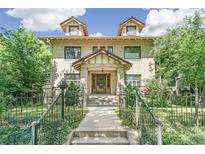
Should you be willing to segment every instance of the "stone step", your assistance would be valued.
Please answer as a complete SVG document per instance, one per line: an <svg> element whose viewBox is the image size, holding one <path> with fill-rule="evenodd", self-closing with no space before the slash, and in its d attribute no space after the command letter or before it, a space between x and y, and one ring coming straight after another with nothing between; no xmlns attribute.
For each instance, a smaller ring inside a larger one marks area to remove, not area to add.
<svg viewBox="0 0 205 154"><path fill-rule="evenodd" d="M74 145L128 145L129 143L128 139L125 137L76 137L72 140L71 144Z"/></svg>
<svg viewBox="0 0 205 154"><path fill-rule="evenodd" d="M87 104L87 107L117 107L117 104Z"/></svg>
<svg viewBox="0 0 205 154"><path fill-rule="evenodd" d="M106 131L106 130L93 131L77 130L79 131L74 131L73 136L74 137L127 137L127 131L125 130L110 130Z"/></svg>
<svg viewBox="0 0 205 154"><path fill-rule="evenodd" d="M93 105L117 105L117 103L103 102L88 102L88 104Z"/></svg>
<svg viewBox="0 0 205 154"><path fill-rule="evenodd" d="M103 106L117 106L118 102L117 96L116 95L112 95L104 94L106 95L102 94L93 94L88 96L88 101L87 106L90 107L94 107L98 106L96 107Z"/></svg>

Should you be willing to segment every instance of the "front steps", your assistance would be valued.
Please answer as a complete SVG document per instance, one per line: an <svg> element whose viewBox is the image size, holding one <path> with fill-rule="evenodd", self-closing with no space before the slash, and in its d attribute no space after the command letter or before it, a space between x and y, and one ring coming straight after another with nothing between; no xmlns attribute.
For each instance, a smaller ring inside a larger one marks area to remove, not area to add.
<svg viewBox="0 0 205 154"><path fill-rule="evenodd" d="M73 145L128 145L129 143L128 139L127 138L127 131L125 130L75 130L72 135L72 138L70 144Z"/></svg>
<svg viewBox="0 0 205 154"><path fill-rule="evenodd" d="M111 106L116 107L118 103L118 99L116 95L102 94L93 94L88 96L87 106L90 107L94 107L107 106Z"/></svg>
<svg viewBox="0 0 205 154"><path fill-rule="evenodd" d="M130 134L128 130L123 126L121 125L121 121L117 115L116 111L115 113L116 107L106 107L102 106L104 107L89 107L89 111L86 115L86 116L81 122L78 128L75 129L69 134L67 143L65 144L78 145L125 145L132 144L132 140L130 140Z"/></svg>

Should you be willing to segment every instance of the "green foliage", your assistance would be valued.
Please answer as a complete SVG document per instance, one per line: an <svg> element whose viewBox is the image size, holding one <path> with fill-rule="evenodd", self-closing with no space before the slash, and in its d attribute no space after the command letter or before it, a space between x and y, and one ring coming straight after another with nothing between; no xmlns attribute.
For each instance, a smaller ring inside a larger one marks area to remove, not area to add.
<svg viewBox="0 0 205 154"><path fill-rule="evenodd" d="M68 126L63 123L63 122L59 120L59 121L52 122L48 123L45 123L42 128L41 133L39 136L40 142L39 144L47 145L51 145L56 144L56 145L61 144L63 144L65 141L67 134L70 130L67 130Z"/></svg>
<svg viewBox="0 0 205 154"><path fill-rule="evenodd" d="M81 114L81 110L74 110L75 114L73 116L72 113L69 116L69 118L67 117L66 120L62 121L47 122L42 125L40 130L39 135L38 137L40 142L37 144L50 145L58 145L63 144L69 139L67 138L72 129L77 128L81 121L88 111L86 110L84 111L84 115Z"/></svg>
<svg viewBox="0 0 205 154"><path fill-rule="evenodd" d="M127 126L130 128L135 129L136 129L136 110L134 109L135 110L131 109L122 109L121 111L121 115L122 125Z"/></svg>
<svg viewBox="0 0 205 154"><path fill-rule="evenodd" d="M205 143L205 127L196 128L194 127L189 127L181 125L176 127L172 126L174 125L169 125L168 127L167 125L165 129L164 127L164 130L162 134L163 142L164 145L195 145L199 144L204 145Z"/></svg>
<svg viewBox="0 0 205 154"><path fill-rule="evenodd" d="M79 95L80 89L80 85L73 82L71 82L68 86L66 90L65 97L65 104L69 106L71 106L76 105L79 101Z"/></svg>
<svg viewBox="0 0 205 154"><path fill-rule="evenodd" d="M43 85L46 81L46 77L48 73L50 68L51 60L50 53L47 46L40 40L35 37L32 32L27 32L24 28L20 27L17 31L10 31L3 29L2 37L0 36L0 74L0 90L5 96L9 93L17 93L33 91L41 91Z"/></svg>
<svg viewBox="0 0 205 154"><path fill-rule="evenodd" d="M136 90L138 90L138 88L136 87L130 85L132 84L128 84L127 86L126 84L125 91L124 90L125 94L126 107L129 108L129 107L132 108L135 106L136 98Z"/></svg>
<svg viewBox="0 0 205 154"><path fill-rule="evenodd" d="M31 128L21 128L15 127L17 128L0 128L0 136L1 136L0 140L0 144L7 145L16 145L31 144Z"/></svg>
<svg viewBox="0 0 205 154"><path fill-rule="evenodd" d="M177 75L181 74L182 75L181 79L186 85L190 85L195 88L195 83L198 83L199 86L203 86L205 83L205 79L204 75L205 69L205 32L203 26L203 20L200 15L197 13L192 17L184 19L184 24L179 27L172 30L165 35L156 39L154 43L153 51L155 56L156 72L157 77L160 77L165 79L169 82L173 81Z"/></svg>
<svg viewBox="0 0 205 154"><path fill-rule="evenodd" d="M146 96L148 104L151 106L158 107L167 107L169 104L170 103L168 97L169 99L170 91L168 87L168 82L164 80L160 81L159 79L154 79L150 81L146 84L146 86L149 90L149 94Z"/></svg>
<svg viewBox="0 0 205 154"><path fill-rule="evenodd" d="M9 95L1 96L0 97L0 104L3 104L7 106L16 104L16 100L17 101L15 97L13 97L10 93Z"/></svg>

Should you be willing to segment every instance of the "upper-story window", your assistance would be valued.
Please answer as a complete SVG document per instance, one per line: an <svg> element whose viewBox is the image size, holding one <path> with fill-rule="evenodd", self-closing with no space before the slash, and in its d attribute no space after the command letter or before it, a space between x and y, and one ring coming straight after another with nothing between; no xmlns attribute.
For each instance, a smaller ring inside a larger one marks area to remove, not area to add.
<svg viewBox="0 0 205 154"><path fill-rule="evenodd" d="M98 47L97 46L93 46L92 51L94 52L98 51Z"/></svg>
<svg viewBox="0 0 205 154"><path fill-rule="evenodd" d="M128 46L124 47L124 58L127 59L140 59L141 57L141 47L139 46Z"/></svg>
<svg viewBox="0 0 205 154"><path fill-rule="evenodd" d="M69 32L77 32L79 30L79 26L74 25L70 25L69 28Z"/></svg>
<svg viewBox="0 0 205 154"><path fill-rule="evenodd" d="M109 53L113 53L113 46L109 46L108 45L107 50Z"/></svg>
<svg viewBox="0 0 205 154"><path fill-rule="evenodd" d="M126 26L126 30L127 34L129 32L135 32L136 30L136 26Z"/></svg>
<svg viewBox="0 0 205 154"><path fill-rule="evenodd" d="M65 47L64 50L64 59L77 59L81 57L81 47Z"/></svg>

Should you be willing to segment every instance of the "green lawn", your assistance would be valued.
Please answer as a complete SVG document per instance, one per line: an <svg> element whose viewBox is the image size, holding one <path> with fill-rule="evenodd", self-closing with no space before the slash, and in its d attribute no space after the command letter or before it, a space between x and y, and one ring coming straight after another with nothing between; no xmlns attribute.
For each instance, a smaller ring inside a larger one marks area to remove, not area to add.
<svg viewBox="0 0 205 154"><path fill-rule="evenodd" d="M163 144L168 145L172 144L177 145L194 145L198 144L205 145L205 126L201 126L197 128L194 125L194 116L193 118L194 112L192 115L191 112L185 112L187 111L184 107L182 110L183 112L179 112L183 114L175 114L175 112L171 112L171 108L161 108L159 109L154 109L154 110L162 121L163 123L162 136ZM135 125L135 121L133 121L135 114L135 110L128 109L124 110L124 115L126 112L127 116L126 115L122 120L122 124L131 128L135 128L136 129ZM191 119L193 123L188 123L190 119ZM187 110L192 111L191 110L191 108ZM119 113L119 110L115 112ZM203 116L203 120L205 119ZM201 122L205 123L204 121ZM132 119L132 121L129 120Z"/></svg>
<svg viewBox="0 0 205 154"><path fill-rule="evenodd" d="M41 105L36 105L30 106L32 105L29 105L25 106L18 106L14 108L8 109L7 110L2 112L1 115L0 126L5 126L6 124L7 128L9 126L13 127L14 125L17 126L25 126L30 125L32 121L36 120L45 112L47 108L45 106Z"/></svg>

